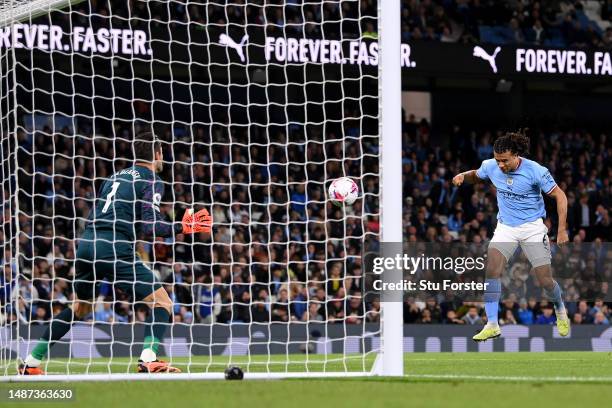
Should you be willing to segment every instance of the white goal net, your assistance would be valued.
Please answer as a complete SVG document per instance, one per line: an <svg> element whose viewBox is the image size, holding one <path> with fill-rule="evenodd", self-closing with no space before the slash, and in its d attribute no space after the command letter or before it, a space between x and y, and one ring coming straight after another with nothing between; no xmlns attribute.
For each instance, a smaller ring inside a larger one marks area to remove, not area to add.
<svg viewBox="0 0 612 408"><path fill-rule="evenodd" d="M50 13L27 12L25 18L12 17L0 30L0 117L3 203L2 246L1 372L4 377L15 375L15 362L29 354L55 315L71 305L75 298L75 253L102 183L133 164L135 134L152 128L162 143L165 164L160 176L166 189L159 206L169 220L179 221L185 208L208 208L214 220L211 236L174 234L166 239L138 232L132 247L170 295L173 315L160 345L159 356L189 375L222 373L229 364L239 366L247 373L313 375L329 373L359 375L370 372L381 347L380 302L364 299L362 252L376 247L380 234L379 182L377 1L268 1L256 0L108 1L77 3ZM93 313L74 323L71 330L53 346L40 367L49 375L118 376L135 373L150 309L108 278L100 279L93 303ZM360 197L353 206L334 207L325 194L331 179L348 176L360 185Z"/></svg>

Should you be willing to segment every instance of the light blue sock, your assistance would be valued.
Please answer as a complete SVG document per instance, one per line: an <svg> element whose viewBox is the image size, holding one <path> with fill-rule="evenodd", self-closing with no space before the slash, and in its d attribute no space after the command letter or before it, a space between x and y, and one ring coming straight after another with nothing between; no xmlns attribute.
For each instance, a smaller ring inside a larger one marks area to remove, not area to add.
<svg viewBox="0 0 612 408"><path fill-rule="evenodd" d="M562 297L562 292L558 283L555 280L552 290L544 289L547 296L554 303L555 311L558 313L562 313L566 311L565 308Z"/></svg>
<svg viewBox="0 0 612 408"><path fill-rule="evenodd" d="M501 295L501 279L486 279L486 289L484 294L485 308L486 313L489 324L498 324L498 318L499 302Z"/></svg>

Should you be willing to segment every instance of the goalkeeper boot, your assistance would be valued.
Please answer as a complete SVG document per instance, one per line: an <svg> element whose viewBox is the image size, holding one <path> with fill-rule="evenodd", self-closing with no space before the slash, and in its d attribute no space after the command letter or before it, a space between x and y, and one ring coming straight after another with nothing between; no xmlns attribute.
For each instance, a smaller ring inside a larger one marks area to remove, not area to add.
<svg viewBox="0 0 612 408"><path fill-rule="evenodd" d="M43 370L39 367L31 367L26 365L25 362L21 361L20 362L18 366L18 373L21 375L43 375L45 374Z"/></svg>
<svg viewBox="0 0 612 408"><path fill-rule="evenodd" d="M501 336L501 328L497 325L493 326L487 324L480 332L473 336L473 341L480 342L496 338Z"/></svg>
<svg viewBox="0 0 612 408"><path fill-rule="evenodd" d="M568 335L570 330L570 321L567 315L567 313L558 313L557 315L557 319L556 323L559 335L563 337L569 336Z"/></svg>
<svg viewBox="0 0 612 408"><path fill-rule="evenodd" d="M138 364L138 373L179 373L182 371L176 367L172 367L168 362L157 360L150 362L145 362L139 359Z"/></svg>

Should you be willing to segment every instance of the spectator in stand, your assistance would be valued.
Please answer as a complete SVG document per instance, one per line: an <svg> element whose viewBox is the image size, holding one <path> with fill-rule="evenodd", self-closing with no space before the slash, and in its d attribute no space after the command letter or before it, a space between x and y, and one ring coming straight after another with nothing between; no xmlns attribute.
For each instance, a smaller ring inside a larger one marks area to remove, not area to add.
<svg viewBox="0 0 612 408"><path fill-rule="evenodd" d="M447 226L449 231L458 232L462 230L464 225L463 218L463 211L459 210L454 214L449 217L448 220Z"/></svg>
<svg viewBox="0 0 612 408"><path fill-rule="evenodd" d="M278 293L278 296L275 302L273 303L271 312L273 321L288 322L291 320L291 316L289 312L289 302L288 293L287 289L283 287Z"/></svg>
<svg viewBox="0 0 612 408"><path fill-rule="evenodd" d="M462 319L465 324L474 325L482 325L483 323L482 319L479 314L478 309L476 306L470 306L467 313L462 317Z"/></svg>
<svg viewBox="0 0 612 408"><path fill-rule="evenodd" d="M291 309L292 315L297 321L302 321L304 315L308 310L308 292L306 287L300 284L294 283L291 286Z"/></svg>
<svg viewBox="0 0 612 408"><path fill-rule="evenodd" d="M579 325L584 324L583 319L583 315L577 313L573 315L572 324Z"/></svg>
<svg viewBox="0 0 612 408"><path fill-rule="evenodd" d="M209 283L201 286L199 296L199 310L198 310L200 322L210 324L214 323L221 312L221 303L222 303L220 286L221 284L221 276L215 276L213 286Z"/></svg>
<svg viewBox="0 0 612 408"><path fill-rule="evenodd" d="M362 299L360 293L356 292L349 296L347 303L346 308L346 319L347 323L354 324L358 324L362 322L364 318L364 311Z"/></svg>
<svg viewBox="0 0 612 408"><path fill-rule="evenodd" d="M590 310L586 301L580 301L578 304L578 310L576 314L574 315L580 315L581 317L579 318L582 324L589 324L593 323L593 316L590 312Z"/></svg>
<svg viewBox="0 0 612 408"><path fill-rule="evenodd" d="M556 317L554 313L553 307L550 305L548 305L542 309L542 314L538 316L535 323L537 324L548 325L554 325L556 322Z"/></svg>
<svg viewBox="0 0 612 408"><path fill-rule="evenodd" d="M305 322L314 321L324 321L324 317L323 316L319 311L320 305L316 303L312 302L311 304L310 302L308 309L303 315L301 320Z"/></svg>
<svg viewBox="0 0 612 408"><path fill-rule="evenodd" d="M107 322L112 323L116 321L121 322L127 322L126 318L117 314L113 309L113 303L114 303L112 299L105 299L97 303L96 308L94 315L94 320L97 322Z"/></svg>
<svg viewBox="0 0 612 408"><path fill-rule="evenodd" d="M261 300L257 300L252 303L251 310L251 314L250 318L252 318L252 322L257 323L266 323L270 321L270 315L269 311L266 307L266 303Z"/></svg>
<svg viewBox="0 0 612 408"><path fill-rule="evenodd" d="M518 316L518 321L520 324L529 325L534 324L534 315L533 311L529 307L526 298L521 298L519 303Z"/></svg>
<svg viewBox="0 0 612 408"><path fill-rule="evenodd" d="M525 40L524 33L523 35L523 30L520 25L518 19L514 18L513 17L510 21L509 26L512 36L512 40L511 38L510 43L519 44L523 43Z"/></svg>
<svg viewBox="0 0 612 408"><path fill-rule="evenodd" d="M251 299L250 295L248 291L243 291L241 296L233 305L233 311L232 322L245 323L250 323L251 319L250 310ZM263 304L263 302L259 302L259 304Z"/></svg>
<svg viewBox="0 0 612 408"><path fill-rule="evenodd" d="M461 319L457 318L456 312L454 310L450 310L446 313L446 317L443 322L443 323L448 324L465 324L465 322Z"/></svg>
<svg viewBox="0 0 612 408"><path fill-rule="evenodd" d="M610 323L608 319L603 312L599 311L600 312L596 312L594 318L594 324L597 325L609 325Z"/></svg>
<svg viewBox="0 0 612 408"><path fill-rule="evenodd" d="M431 311L428 309L424 309L421 314L421 316L417 322L417 323L422 324L426 324L439 323L432 320L432 318Z"/></svg>
<svg viewBox="0 0 612 408"><path fill-rule="evenodd" d="M502 317L499 321L501 325L516 325L517 321L515 316L512 311L513 310L506 309L504 313L503 311Z"/></svg>
<svg viewBox="0 0 612 408"><path fill-rule="evenodd" d="M429 317L432 323L440 323L442 319L442 315L440 307L434 297L429 297L426 301L426 306L422 313L422 316L425 316L425 310L429 311Z"/></svg>
<svg viewBox="0 0 612 408"><path fill-rule="evenodd" d="M526 40L536 45L542 45L547 38L547 33L543 25L541 20L536 19L533 25L527 32L526 36Z"/></svg>
<svg viewBox="0 0 612 408"><path fill-rule="evenodd" d="M415 304L414 298L408 298L404 303L403 311L404 323L414 323L418 321L421 317L421 311L416 303Z"/></svg>
<svg viewBox="0 0 612 408"><path fill-rule="evenodd" d="M372 302L370 309L366 313L366 321L369 323L376 323L380 322L380 300L376 297Z"/></svg>
<svg viewBox="0 0 612 408"><path fill-rule="evenodd" d="M516 302L516 296L513 292L502 302L502 306L500 310L500 314L503 320L511 320L515 322L519 320L518 312L519 310L519 306ZM513 315L511 319L509 317L509 315Z"/></svg>

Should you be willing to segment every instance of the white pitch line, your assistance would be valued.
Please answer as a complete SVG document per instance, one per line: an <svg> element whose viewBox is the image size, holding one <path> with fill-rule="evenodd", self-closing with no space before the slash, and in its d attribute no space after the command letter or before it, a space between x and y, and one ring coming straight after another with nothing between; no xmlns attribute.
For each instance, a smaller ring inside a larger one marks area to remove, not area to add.
<svg viewBox="0 0 612 408"><path fill-rule="evenodd" d="M574 382L591 383L612 382L612 377L578 377L574 376L558 377L518 376L496 376L474 375L448 374L406 374L405 377L412 378L435 379L477 380L498 381L536 382Z"/></svg>
<svg viewBox="0 0 612 408"><path fill-rule="evenodd" d="M517 360L504 359L500 358L481 358L477 359L471 358L455 358L457 359L449 358L445 359L435 358L408 358L407 362L416 361L434 362L441 361L500 361L516 363ZM545 358L542 360L549 361L590 361L585 359L573 358ZM524 362L533 363L533 360L525 360Z"/></svg>

